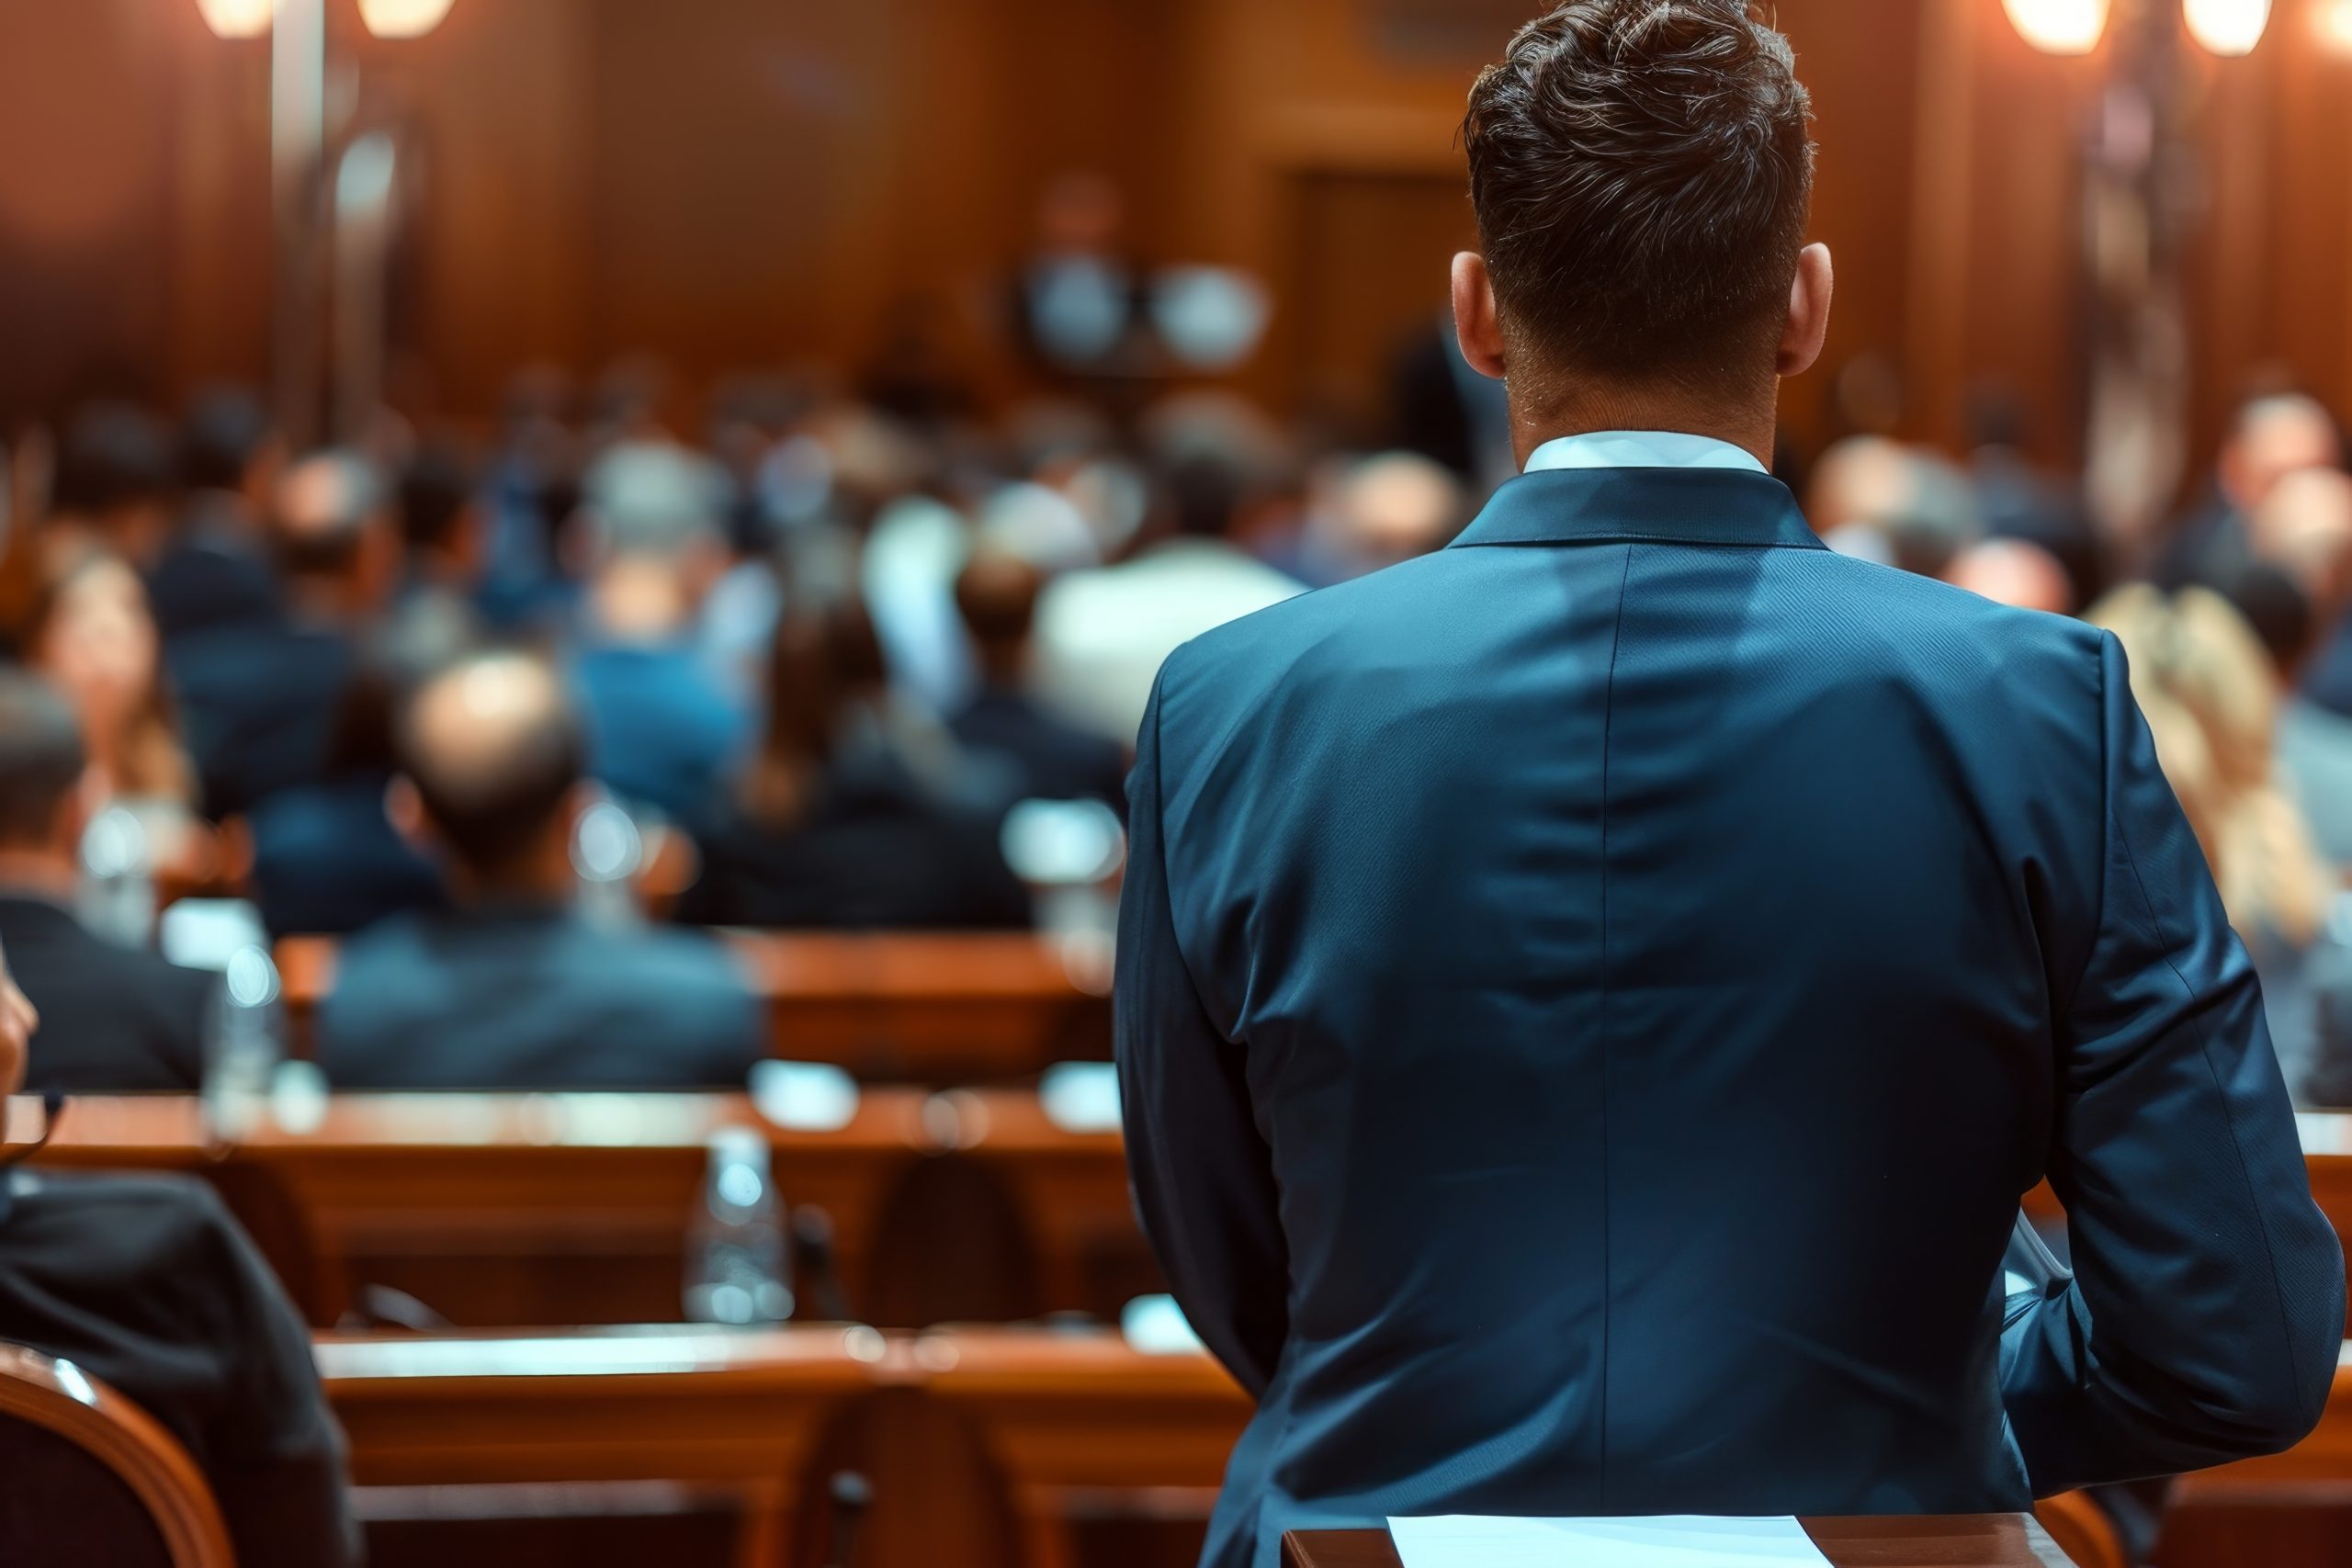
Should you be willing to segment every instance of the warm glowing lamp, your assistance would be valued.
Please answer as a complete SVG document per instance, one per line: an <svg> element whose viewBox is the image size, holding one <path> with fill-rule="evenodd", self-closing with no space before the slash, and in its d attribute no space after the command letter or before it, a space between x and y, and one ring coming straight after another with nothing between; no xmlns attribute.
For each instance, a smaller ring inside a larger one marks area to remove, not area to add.
<svg viewBox="0 0 2352 1568"><path fill-rule="evenodd" d="M276 0L198 0L198 6L204 19L217 37L223 39L245 39L258 37L269 30L276 7Z"/></svg>
<svg viewBox="0 0 2352 1568"><path fill-rule="evenodd" d="M2203 48L2219 56L2234 57L2248 54L2264 35L2271 10L2271 0L2185 0L2185 15L2189 32Z"/></svg>
<svg viewBox="0 0 2352 1568"><path fill-rule="evenodd" d="M438 26L451 9L455 0L360 0L360 10L367 26L375 36L387 39L412 39L425 35Z"/></svg>
<svg viewBox="0 0 2352 1568"><path fill-rule="evenodd" d="M2030 45L2044 52L2061 55L2086 55L2096 48L2104 31L2110 0L2004 0L2011 24Z"/></svg>
<svg viewBox="0 0 2352 1568"><path fill-rule="evenodd" d="M2322 45L2331 52L2340 56L2352 56L2352 0L2319 0L2312 9L2313 28Z"/></svg>

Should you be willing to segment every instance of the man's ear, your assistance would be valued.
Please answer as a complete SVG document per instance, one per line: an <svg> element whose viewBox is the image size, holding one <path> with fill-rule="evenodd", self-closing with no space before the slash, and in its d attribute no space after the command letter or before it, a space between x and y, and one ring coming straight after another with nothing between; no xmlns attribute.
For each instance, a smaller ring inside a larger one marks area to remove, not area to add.
<svg viewBox="0 0 2352 1568"><path fill-rule="evenodd" d="M1817 362L1826 339L1834 291L1834 269L1828 247L1816 243L1802 250L1792 286L1789 310L1777 356L1776 374L1784 378L1804 374Z"/></svg>
<svg viewBox="0 0 2352 1568"><path fill-rule="evenodd" d="M429 854L438 846L424 810L421 795L413 783L406 776L395 776L387 786L384 802L386 817L403 840L420 852Z"/></svg>
<svg viewBox="0 0 2352 1568"><path fill-rule="evenodd" d="M1457 254L1452 263L1452 294L1457 339L1464 359L1476 373L1493 379L1502 379L1506 373L1504 341L1488 268L1482 255L1474 251Z"/></svg>

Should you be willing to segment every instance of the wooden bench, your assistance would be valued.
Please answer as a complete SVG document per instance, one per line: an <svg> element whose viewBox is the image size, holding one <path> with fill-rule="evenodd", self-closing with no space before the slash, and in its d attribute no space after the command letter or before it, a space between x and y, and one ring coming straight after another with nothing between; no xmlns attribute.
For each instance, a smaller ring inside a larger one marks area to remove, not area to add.
<svg viewBox="0 0 2352 1568"><path fill-rule="evenodd" d="M811 1471L832 1426L874 1387L886 1346L872 1329L811 1326L741 1332L685 1328L504 1337L322 1337L315 1350L325 1392L349 1439L354 1483L371 1489L669 1482L723 1491L736 1501L743 1517L736 1560L744 1568L779 1568L789 1561L802 1499L810 1495Z"/></svg>
<svg viewBox="0 0 2352 1568"><path fill-rule="evenodd" d="M920 1090L876 1087L864 1091L853 1121L836 1132L797 1132L768 1125L742 1095L363 1095L329 1097L296 1126L273 1111L232 1145L210 1138L197 1101L176 1098L74 1100L40 1162L59 1167L191 1170L222 1181L242 1216L255 1201L279 1200L302 1232L299 1241L268 1246L271 1215L254 1228L315 1323L335 1322L363 1281L406 1291L456 1324L483 1325L665 1321L679 1316L688 1230L706 1179L707 1140L722 1126L758 1126L769 1140L777 1186L787 1205L818 1205L831 1218L840 1272L854 1306L876 1250L883 1210L904 1171L933 1153Z"/></svg>
<svg viewBox="0 0 2352 1568"><path fill-rule="evenodd" d="M770 1012L773 1054L781 1058L838 1065L863 1080L947 1086L962 1082L993 1082L1033 1075L1061 1059L1107 1059L1111 1046L1108 997L1080 986L1052 939L1029 933L884 934L726 932ZM277 960L296 1051L310 1054L317 1009L333 986L338 946L332 938L291 938L278 944Z"/></svg>

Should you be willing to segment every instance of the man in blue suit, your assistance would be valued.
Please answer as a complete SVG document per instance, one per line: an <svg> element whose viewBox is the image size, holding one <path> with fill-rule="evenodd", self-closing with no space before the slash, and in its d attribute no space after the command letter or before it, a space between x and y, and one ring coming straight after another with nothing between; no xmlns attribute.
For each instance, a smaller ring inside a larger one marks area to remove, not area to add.
<svg viewBox="0 0 2352 1568"><path fill-rule="evenodd" d="M1283 1529L1421 1514L1841 1514L2018 1510L2053 1490L2198 1467L2293 1443L2322 1412L2344 1326L2344 1266L2309 1187L2254 976L2155 758L2112 637L1828 553L1766 469L1778 381L1812 365L1827 324L1829 255L1801 244L1812 179L1807 103L1786 43L1733 0L1576 0L1526 28L1475 88L1464 134L1485 253L1455 261L1456 322L1470 364L1507 381L1523 475L1448 550L1225 626L1169 660L1140 737L1118 975L1118 1054L1138 1207L1179 1300L1209 1346L1261 1404L1233 1458L1206 1560L1269 1568ZM2070 1211L2075 1276L2009 1297L2001 1263L2021 1195L2046 1178Z"/></svg>

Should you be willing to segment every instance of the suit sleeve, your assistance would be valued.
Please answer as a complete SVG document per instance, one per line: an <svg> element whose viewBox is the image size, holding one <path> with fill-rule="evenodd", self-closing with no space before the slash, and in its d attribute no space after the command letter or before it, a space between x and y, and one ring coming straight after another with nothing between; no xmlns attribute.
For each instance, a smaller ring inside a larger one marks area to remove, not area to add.
<svg viewBox="0 0 2352 1568"><path fill-rule="evenodd" d="M1156 690L1139 738L1137 764L1129 784L1131 826L1128 867L1121 901L1115 1004L1116 1054L1129 1166L1138 1216L1177 1300L1198 1335L1247 1390L1261 1395L1273 1375L1287 1333L1288 1265L1270 1150L1254 1120L1244 1071L1245 1049L1227 1040L1209 1017L1178 946L1163 837L1158 736L1161 694Z"/></svg>
<svg viewBox="0 0 2352 1568"><path fill-rule="evenodd" d="M229 1354L224 1403L207 1438L208 1471L240 1564L301 1564L309 1568L350 1568L362 1559L359 1533L348 1508L346 1452L343 1434L329 1408L313 1362L309 1330L243 1229L208 1195L209 1221L203 1258L183 1286L204 1298L193 1314L213 1317L210 1337Z"/></svg>
<svg viewBox="0 0 2352 1568"><path fill-rule="evenodd" d="M2036 1494L2193 1469L2290 1447L2315 1426L2327 1399L2344 1327L2346 1278L2339 1244L2314 1201L2250 959L2230 927L2198 843L2158 767L2150 733L2131 696L2123 652L2111 635L2101 641L2104 858L2096 931L2078 983L2057 1014L2058 1118L2048 1179L2067 1212L2075 1278L2008 1326L2003 1352L2005 1405Z"/></svg>

